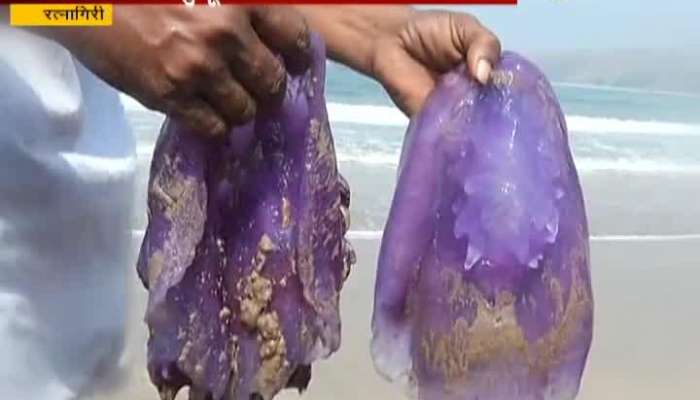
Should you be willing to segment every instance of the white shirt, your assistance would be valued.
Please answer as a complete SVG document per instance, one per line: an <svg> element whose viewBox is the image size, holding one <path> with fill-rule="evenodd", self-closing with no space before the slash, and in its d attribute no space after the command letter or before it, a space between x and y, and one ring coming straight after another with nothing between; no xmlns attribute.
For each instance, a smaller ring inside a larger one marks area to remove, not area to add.
<svg viewBox="0 0 700 400"><path fill-rule="evenodd" d="M0 390L1 398L24 400L54 400L75 398L118 360L123 344L127 274L132 273L130 240L135 164L135 144L116 91L98 79L72 58L66 50L55 43L7 26L0 26Z"/></svg>

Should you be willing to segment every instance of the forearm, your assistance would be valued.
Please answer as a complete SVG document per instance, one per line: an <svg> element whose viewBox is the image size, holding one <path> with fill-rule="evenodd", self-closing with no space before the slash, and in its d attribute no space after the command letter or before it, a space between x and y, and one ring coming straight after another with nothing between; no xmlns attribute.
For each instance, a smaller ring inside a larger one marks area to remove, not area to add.
<svg viewBox="0 0 700 400"><path fill-rule="evenodd" d="M372 69L375 39L379 37L383 31L391 30L404 23L414 12L413 8L408 6L379 6L375 5L365 6L358 5L340 6L307 6L295 6L305 17L312 30L319 33L323 38L326 44L329 57L367 75L372 75Z"/></svg>

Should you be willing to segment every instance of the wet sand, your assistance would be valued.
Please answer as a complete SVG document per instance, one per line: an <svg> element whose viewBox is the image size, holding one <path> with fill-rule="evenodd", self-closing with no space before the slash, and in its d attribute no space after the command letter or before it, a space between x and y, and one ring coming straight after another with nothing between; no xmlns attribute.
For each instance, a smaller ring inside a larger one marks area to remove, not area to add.
<svg viewBox="0 0 700 400"><path fill-rule="evenodd" d="M652 400L663 398L683 400L700 399L700 313L697 309L700 304L700 238L669 237L652 240L607 238L592 240L592 257L596 310L594 341L579 400L625 399ZM375 239L355 239L358 261L342 293L343 343L341 349L327 361L315 364L311 384L303 399L313 400L402 399L401 390L383 381L375 372L369 355L370 323L375 267L379 241ZM130 291L129 322L127 329L126 376L110 392L91 397L96 400L157 400L158 396L148 380L145 370L145 354L146 332L142 320L146 293L132 273ZM295 392L288 391L277 397L283 400L300 398Z"/></svg>
<svg viewBox="0 0 700 400"><path fill-rule="evenodd" d="M700 176L693 174L636 173L603 170L582 172L581 177L592 236L591 252L596 313L594 340L579 400L656 400L660 399L687 400L700 399L700 235L691 235L700 231ZM369 354L370 326L375 271L379 239L353 239L358 261L342 293L343 342L340 350L328 360L315 364L310 388L301 398L308 400L365 400L404 399L401 389L383 381L375 371ZM142 319L145 308L146 294L133 269L128 271L130 278L127 338L123 378L89 400L158 400L157 394L147 377L145 365L146 331ZM374 231L381 228L389 206L396 172L393 168L368 167L352 163L341 163L340 168L352 187L352 210L353 229ZM139 159L139 174L136 193L138 210L144 210L149 156ZM287 391L276 397L282 400L299 399L298 393ZM134 229L143 229L145 210L134 221ZM140 238L134 238L134 253L138 250Z"/></svg>

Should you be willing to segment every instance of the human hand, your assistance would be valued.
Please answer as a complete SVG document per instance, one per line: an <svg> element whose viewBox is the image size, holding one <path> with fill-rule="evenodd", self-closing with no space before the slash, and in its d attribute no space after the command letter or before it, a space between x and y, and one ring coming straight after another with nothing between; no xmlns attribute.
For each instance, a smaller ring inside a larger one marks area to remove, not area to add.
<svg viewBox="0 0 700 400"><path fill-rule="evenodd" d="M410 117L419 110L436 83L438 76L464 61L469 71L482 85L488 82L493 66L499 61L501 50L500 43L496 36L480 24L476 18L468 14L438 11L414 11L401 23L388 26L375 42L372 58L372 64L369 73L383 85L399 108Z"/></svg>
<svg viewBox="0 0 700 400"><path fill-rule="evenodd" d="M322 6L303 5L296 7L307 19L312 29L320 33L327 45L329 57L379 81L387 90L398 107L410 116L417 112L435 85L437 77L465 60L468 65L468 70L477 80L484 84L488 81L492 67L500 57L500 41L470 14L442 11L419 11L407 6L358 5Z"/></svg>
<svg viewBox="0 0 700 400"><path fill-rule="evenodd" d="M308 57L309 30L302 16L291 7L277 6L236 6L204 7L162 6L114 6L113 26L101 29L79 28L40 32L59 41L93 72L118 89L134 97L149 108L161 111L182 122L199 132L215 135L224 134L230 126L244 122L254 115L257 103L279 100L284 95L286 74L283 64L274 56L275 51L296 60L304 60Z"/></svg>

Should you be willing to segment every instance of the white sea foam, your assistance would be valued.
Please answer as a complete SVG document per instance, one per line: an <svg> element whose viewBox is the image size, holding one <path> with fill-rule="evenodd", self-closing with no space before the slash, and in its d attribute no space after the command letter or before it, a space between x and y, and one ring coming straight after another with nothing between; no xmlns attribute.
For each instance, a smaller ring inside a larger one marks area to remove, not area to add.
<svg viewBox="0 0 700 400"><path fill-rule="evenodd" d="M568 129L574 134L581 133L604 134L618 133L623 134L691 135L700 135L700 125L671 122L667 121L626 119L575 115L566 115ZM399 127L404 128L408 125L408 118L395 107L382 105L352 104L329 102L327 106L330 120L335 123L349 123L373 126ZM132 98L122 95L122 103L127 111L146 111L145 107Z"/></svg>
<svg viewBox="0 0 700 400"><path fill-rule="evenodd" d="M387 126L406 127L408 124L408 119L398 108L390 106L359 104L351 104L328 102L327 106L329 118L332 122L340 122L379 126Z"/></svg>
<svg viewBox="0 0 700 400"><path fill-rule="evenodd" d="M574 134L581 133L608 134L612 133L633 134L684 135L700 134L700 125L688 124L664 121L625 119L602 117L596 117L576 115L567 115L566 119L569 130ZM328 103L328 110L331 121L336 122L353 123L366 125L406 127L409 121L397 108L389 106L367 105L355 105L339 103Z"/></svg>
<svg viewBox="0 0 700 400"><path fill-rule="evenodd" d="M655 174L665 174L672 173L677 174L681 173L694 174L700 174L700 165L684 165L661 160L622 159L608 160L610 159L592 159L584 158L582 159L575 159L576 168L581 172L610 171L619 171L632 173Z"/></svg>
<svg viewBox="0 0 700 400"><path fill-rule="evenodd" d="M338 162L359 163L369 165L380 165L397 166L400 158L398 151L394 152L345 152L341 149L337 155Z"/></svg>
<svg viewBox="0 0 700 400"><path fill-rule="evenodd" d="M559 87L583 89L589 89L599 91L650 95L657 95L689 98L696 99L700 99L700 94L674 91L648 89L620 86L603 85L571 82L554 82L551 84L555 87Z"/></svg>
<svg viewBox="0 0 700 400"><path fill-rule="evenodd" d="M607 159L579 158L575 160L576 167L580 173L603 171L618 171L632 173L655 174L679 173L688 174L700 174L700 165L684 165L658 160L624 159L617 159L613 160ZM394 152L384 152L346 151L342 148L338 148L337 160L341 163L359 164L369 166L381 166L394 168L398 165L399 159L398 149ZM140 160L150 159L154 149L154 144L142 143L137 146L137 155Z"/></svg>
<svg viewBox="0 0 700 400"><path fill-rule="evenodd" d="M664 121L624 119L575 115L566 115L567 127L573 134L580 133L607 134L613 133L632 134L686 135L700 135L700 125L688 124ZM366 125L406 127L409 121L397 108L389 106L367 105L354 105L339 103L327 103L330 120L334 122L354 123Z"/></svg>
<svg viewBox="0 0 700 400"><path fill-rule="evenodd" d="M700 125L686 124L667 121L624 119L575 115L568 115L567 122L572 135L585 134L666 135L687 136L700 135ZM642 173L700 173L700 166L686 166L670 160L644 159L634 154L620 153L615 147L606 150L618 152L618 159L590 158L576 158L576 165L580 172L595 171L622 171ZM409 121L396 107L366 104L362 105L331 102L327 105L331 122L358 124L353 130L362 130L369 126L378 126L397 127L397 134L400 134ZM351 139L348 144L341 140L337 144L338 160L343 163L356 163L366 165L395 167L399 160L400 146L383 146L377 149L355 148ZM147 111L144 107L132 98L122 95L122 101L127 111ZM153 150L153 144L141 143L136 151L141 159L149 158ZM587 85L569 84L563 84L581 88ZM336 131L340 132L347 127L341 125ZM610 90L636 90L630 89L610 88ZM162 115L154 113L154 117ZM352 135L344 132L343 135Z"/></svg>
<svg viewBox="0 0 700 400"><path fill-rule="evenodd" d="M700 125L688 124L672 122L651 120L641 120L625 119L572 115L566 117L568 129L574 134L579 133L608 134L612 133L633 134L683 135L700 135Z"/></svg>

